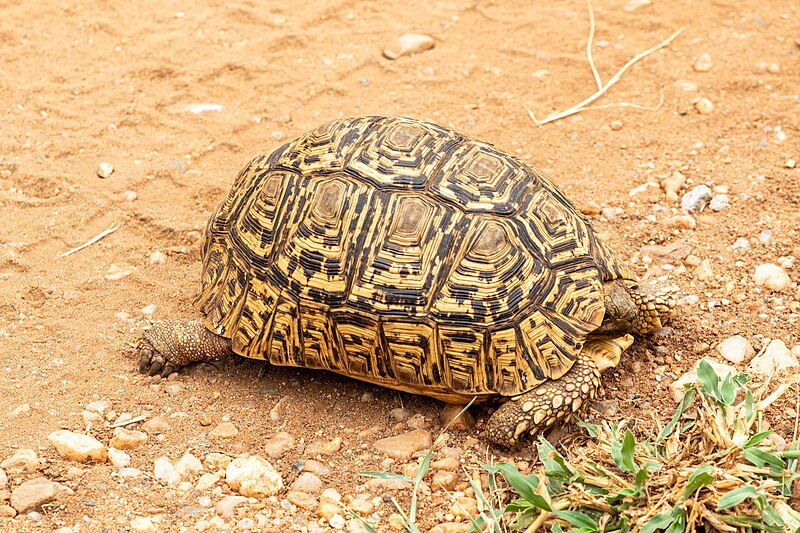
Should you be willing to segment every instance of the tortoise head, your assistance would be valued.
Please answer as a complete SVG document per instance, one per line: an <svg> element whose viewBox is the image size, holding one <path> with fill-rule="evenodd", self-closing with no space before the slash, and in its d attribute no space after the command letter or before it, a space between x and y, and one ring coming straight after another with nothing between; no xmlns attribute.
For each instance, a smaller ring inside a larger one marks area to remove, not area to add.
<svg viewBox="0 0 800 533"><path fill-rule="evenodd" d="M676 315L677 299L677 288L669 286L658 286L645 282L639 282L621 279L616 279L604 283L604 293L605 315L601 326L593 332L594 335L613 336L630 333L641 335L660 329L671 318Z"/></svg>

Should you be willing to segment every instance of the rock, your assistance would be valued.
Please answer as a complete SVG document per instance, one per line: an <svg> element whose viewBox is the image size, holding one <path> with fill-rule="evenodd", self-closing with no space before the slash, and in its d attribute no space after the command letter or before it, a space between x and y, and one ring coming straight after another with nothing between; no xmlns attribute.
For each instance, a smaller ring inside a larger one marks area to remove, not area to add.
<svg viewBox="0 0 800 533"><path fill-rule="evenodd" d="M265 452L270 458L277 459L281 457L290 450L296 446L296 441L292 435L286 432L278 432L268 439L267 440L264 445Z"/></svg>
<svg viewBox="0 0 800 533"><path fill-rule="evenodd" d="M300 491L308 493L314 493L319 492L322 486L322 482L319 477L314 474L307 472L303 472L292 484L289 490Z"/></svg>
<svg viewBox="0 0 800 533"><path fill-rule="evenodd" d="M342 498L336 489L330 488L324 490L320 497L320 502L340 503Z"/></svg>
<svg viewBox="0 0 800 533"><path fill-rule="evenodd" d="M0 507L0 517L14 518L17 514L16 510L9 505L3 504ZM72 533L72 530L70 529L69 533Z"/></svg>
<svg viewBox="0 0 800 533"><path fill-rule="evenodd" d="M284 486L281 477L267 460L259 456L234 459L226 468L226 480L230 487L246 497L268 497L277 493Z"/></svg>
<svg viewBox="0 0 800 533"><path fill-rule="evenodd" d="M0 470L0 489L5 489L5 488L8 484L8 477L5 471L1 469Z"/></svg>
<svg viewBox="0 0 800 533"><path fill-rule="evenodd" d="M684 213L688 214L692 214L700 212L707 206L712 197L711 189L706 184L702 184L692 188L690 191L683 195L681 202L681 208Z"/></svg>
<svg viewBox="0 0 800 533"><path fill-rule="evenodd" d="M232 438L237 435L239 431L237 427L231 422L226 421L219 424L208 433L208 436L214 438Z"/></svg>
<svg viewBox="0 0 800 533"><path fill-rule="evenodd" d="M663 220L663 224L669 228L682 229L687 229L691 230L696 228L696 220L692 216L688 215L676 215Z"/></svg>
<svg viewBox="0 0 800 533"><path fill-rule="evenodd" d="M62 457L79 462L104 462L107 458L107 451L104 445L91 436L83 434L75 433L65 430L61 430L51 433L48 437L48 439Z"/></svg>
<svg viewBox="0 0 800 533"><path fill-rule="evenodd" d="M315 509L319 504L317 500L313 495L300 491L291 491L286 494L286 499L293 504L304 509Z"/></svg>
<svg viewBox="0 0 800 533"><path fill-rule="evenodd" d="M131 275L136 269L134 267L127 265L123 265L111 264L104 276L106 280L119 280Z"/></svg>
<svg viewBox="0 0 800 533"><path fill-rule="evenodd" d="M306 456L331 455L339 451L341 447L342 443L341 437L337 437L327 442L319 441L313 442L307 445L304 451Z"/></svg>
<svg viewBox="0 0 800 533"><path fill-rule="evenodd" d="M470 522L444 522L437 525L430 529L429 533L466 533L472 528Z"/></svg>
<svg viewBox="0 0 800 533"><path fill-rule="evenodd" d="M367 482L367 486L369 490L377 492L382 491L397 491L411 488L412 484L411 482L393 479L370 478Z"/></svg>
<svg viewBox="0 0 800 533"><path fill-rule="evenodd" d="M763 244L769 244L772 240L772 231L770 230L762 230L759 234L759 241Z"/></svg>
<svg viewBox="0 0 800 533"><path fill-rule="evenodd" d="M452 457L445 457L439 460L433 461L430 465L432 469L437 470L442 470L455 471L459 468L460 464L459 459Z"/></svg>
<svg viewBox="0 0 800 533"><path fill-rule="evenodd" d="M145 316L150 316L154 314L157 308L158 307L154 304L150 304L140 309L141 314Z"/></svg>
<svg viewBox="0 0 800 533"><path fill-rule="evenodd" d="M698 280L703 281L710 278L713 278L714 274L711 268L710 261L707 259L703 259L700 264L696 267L694 271L694 275Z"/></svg>
<svg viewBox="0 0 800 533"><path fill-rule="evenodd" d="M235 507L248 501L247 497L234 495L227 495L220 500L215 506L215 511L221 516L226 519L233 517Z"/></svg>
<svg viewBox="0 0 800 533"><path fill-rule="evenodd" d="M472 517L477 516L478 512L477 506L477 502L474 498L466 497L460 497L453 503L450 509L450 513L457 517L461 517L465 519L469 519Z"/></svg>
<svg viewBox="0 0 800 533"><path fill-rule="evenodd" d="M686 177L679 172L675 171L672 175L661 181L661 187L665 190L665 194L668 200L673 202L678 200L678 193L682 188L686 181Z"/></svg>
<svg viewBox="0 0 800 533"><path fill-rule="evenodd" d="M757 286L764 287L770 290L777 291L782 291L790 285L791 281L787 273L779 266L772 263L765 263L756 267L753 278Z"/></svg>
<svg viewBox="0 0 800 533"><path fill-rule="evenodd" d="M96 172L97 176L104 179L110 177L114 170L112 164L105 162L100 162L97 167Z"/></svg>
<svg viewBox="0 0 800 533"><path fill-rule="evenodd" d="M747 363L754 357L755 351L747 339L739 335L735 335L724 340L717 345L718 352L727 360L735 364Z"/></svg>
<svg viewBox="0 0 800 533"><path fill-rule="evenodd" d="M353 511L362 516L365 516L371 514L375 507L368 494L361 493L356 495L350 502L348 508Z"/></svg>
<svg viewBox="0 0 800 533"><path fill-rule="evenodd" d="M24 403L15 407L8 412L8 417L18 417L24 415L29 415L31 410L30 404Z"/></svg>
<svg viewBox="0 0 800 533"><path fill-rule="evenodd" d="M10 500L11 505L18 513L23 514L36 510L41 510L41 505L54 501L63 493L71 494L72 490L58 483L49 480L43 477L39 477L25 482L20 485L12 492Z"/></svg>
<svg viewBox="0 0 800 533"><path fill-rule="evenodd" d="M126 453L113 447L110 447L107 452L108 458L112 465L117 468L123 468L129 466L131 461L131 457Z"/></svg>
<svg viewBox="0 0 800 533"><path fill-rule="evenodd" d="M601 205L594 201L589 201L583 205L579 208L582 214L591 216L600 214L602 207Z"/></svg>
<svg viewBox="0 0 800 533"><path fill-rule="evenodd" d="M789 368L800 366L797 357L791 353L784 342L779 339L775 339L768 344L766 350L752 359L747 367L748 371L764 377L770 377Z"/></svg>
<svg viewBox="0 0 800 533"><path fill-rule="evenodd" d="M151 266L163 265L166 260L166 255L162 252L157 250L151 253L149 257L149 262Z"/></svg>
<svg viewBox="0 0 800 533"><path fill-rule="evenodd" d="M160 416L156 416L151 418L145 422L141 425L142 430L148 433L163 433L172 428L164 417Z"/></svg>
<svg viewBox="0 0 800 533"><path fill-rule="evenodd" d="M435 472L432 481L432 490L439 490L452 491L458 480L458 474L455 472L442 470Z"/></svg>
<svg viewBox="0 0 800 533"><path fill-rule="evenodd" d="M331 472L331 468L327 465L318 461L311 459L309 459L305 461L304 460L302 470L305 472L309 472L314 474L318 476L328 476Z"/></svg>
<svg viewBox="0 0 800 533"><path fill-rule="evenodd" d="M345 524L345 519L339 514L335 514L329 518L328 522L331 527L338 530L343 528Z"/></svg>
<svg viewBox="0 0 800 533"><path fill-rule="evenodd" d="M226 454L214 452L207 454L203 461L204 466L210 470L222 470L226 469L231 462L232 462L233 458Z"/></svg>
<svg viewBox="0 0 800 533"><path fill-rule="evenodd" d="M120 477L125 478L137 478L142 476L143 474L141 470L134 468L126 467L120 469L118 473Z"/></svg>
<svg viewBox="0 0 800 533"><path fill-rule="evenodd" d="M691 254L685 258L684 263L685 265L693 267L696 267L700 265L702 261L700 258L692 254Z"/></svg>
<svg viewBox="0 0 800 533"><path fill-rule="evenodd" d="M198 474L204 470L203 466L200 460L190 452L186 452L178 461L175 465L175 468L183 479L188 479Z"/></svg>
<svg viewBox="0 0 800 533"><path fill-rule="evenodd" d="M168 458L163 456L155 459L153 474L155 479L164 485L168 486L176 484L180 482L181 478L180 474Z"/></svg>
<svg viewBox="0 0 800 533"><path fill-rule="evenodd" d="M110 446L119 450L133 449L146 443L148 439L147 433L140 431L126 429L121 427L114 428L113 436L109 444Z"/></svg>
<svg viewBox="0 0 800 533"><path fill-rule="evenodd" d="M646 245L641 248L641 254L671 262L678 262L683 260L689 256L693 250L693 246L681 241L676 241L665 245Z"/></svg>
<svg viewBox="0 0 800 533"><path fill-rule="evenodd" d="M220 474L216 473L206 473L202 474L195 485L195 489L202 492L207 490L211 488L219 482L221 478Z"/></svg>
<svg viewBox="0 0 800 533"><path fill-rule="evenodd" d="M713 67L713 63L711 57L708 53L704 53L694 62L693 69L698 72L705 72L709 71Z"/></svg>
<svg viewBox="0 0 800 533"><path fill-rule="evenodd" d="M684 385L695 383L697 379L697 370L701 361L705 361L710 364L720 378L724 379L725 375L738 373L734 367L705 358L697 361L693 368L671 383L670 388L673 398L676 403L680 402L685 393Z"/></svg>
<svg viewBox="0 0 800 533"><path fill-rule="evenodd" d="M127 201L130 202L134 202L137 198L138 196L136 192L131 190L127 190L122 193L123 198Z"/></svg>
<svg viewBox="0 0 800 533"><path fill-rule="evenodd" d="M729 206L729 198L727 194L716 194L711 200L708 206L711 211L717 212L721 211Z"/></svg>
<svg viewBox="0 0 800 533"><path fill-rule="evenodd" d="M35 451L31 449L19 449L11 456L0 463L0 467L8 473L14 474L35 472L41 468L41 463Z"/></svg>
<svg viewBox="0 0 800 533"><path fill-rule="evenodd" d="M97 413L103 417L112 410L112 404L109 400L105 399L92 402L86 405L84 409L87 411Z"/></svg>
<svg viewBox="0 0 800 533"><path fill-rule="evenodd" d="M622 121L618 119L614 119L610 124L610 129L613 131L618 131L622 129L624 125Z"/></svg>
<svg viewBox="0 0 800 533"><path fill-rule="evenodd" d="M150 517L146 517L136 516L130 520L130 526L132 531L147 532L154 532L158 531L156 524L155 525Z"/></svg>
<svg viewBox="0 0 800 533"><path fill-rule="evenodd" d="M416 430L407 433L392 437L388 437L377 441L374 444L375 449L381 453L394 459L403 460L409 460L415 452L431 447L432 443L431 437L429 432L424 430Z"/></svg>
<svg viewBox="0 0 800 533"><path fill-rule="evenodd" d="M747 249L750 247L750 243L747 238L742 237L738 237L732 246L732 250Z"/></svg>
<svg viewBox="0 0 800 533"><path fill-rule="evenodd" d="M440 414L440 421L443 426L449 425L450 430L461 430L466 431L471 429L475 424L475 420L472 414L467 409L457 420L456 418L465 406L466 405L446 404Z"/></svg>
<svg viewBox="0 0 800 533"><path fill-rule="evenodd" d="M715 107L713 103L707 98L701 98L695 102L694 105L698 113L705 115L710 114L714 111Z"/></svg>
<svg viewBox="0 0 800 533"><path fill-rule="evenodd" d="M393 60L403 56L421 52L431 49L435 46L435 42L430 36L412 33L406 33L397 38L394 42L390 44L384 49L383 54L386 58Z"/></svg>

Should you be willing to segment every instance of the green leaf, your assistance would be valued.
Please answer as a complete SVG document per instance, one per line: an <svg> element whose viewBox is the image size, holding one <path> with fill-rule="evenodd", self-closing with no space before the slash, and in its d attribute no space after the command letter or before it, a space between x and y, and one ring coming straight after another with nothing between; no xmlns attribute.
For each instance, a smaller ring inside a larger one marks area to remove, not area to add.
<svg viewBox="0 0 800 533"><path fill-rule="evenodd" d="M756 414L755 407L755 403L754 398L751 391L747 389L745 401L746 413L746 419L748 426L753 422Z"/></svg>
<svg viewBox="0 0 800 533"><path fill-rule="evenodd" d="M704 359L702 359L699 364L697 371L697 376L701 383L703 389L706 394L717 400L721 400L721 395L719 389L719 377L709 363Z"/></svg>
<svg viewBox="0 0 800 533"><path fill-rule="evenodd" d="M365 530L369 533L378 533L366 520L352 510L347 507L347 512L360 521Z"/></svg>
<svg viewBox="0 0 800 533"><path fill-rule="evenodd" d="M761 468L768 463L772 469L776 470L780 473L784 470L786 465L782 459L776 455L754 447L744 448L743 453L745 458L757 467Z"/></svg>
<svg viewBox="0 0 800 533"><path fill-rule="evenodd" d="M641 529L639 533L652 533L658 529L665 529L673 523L672 513L664 512L656 515L647 521Z"/></svg>
<svg viewBox="0 0 800 533"><path fill-rule="evenodd" d="M629 428L628 428L621 444L615 437L612 443L612 448L611 452L614 460L617 465L623 472L634 473L637 468L634 458L634 453L636 444L635 439Z"/></svg>
<svg viewBox="0 0 800 533"><path fill-rule="evenodd" d="M582 428L586 430L589 435L594 438L598 438L599 432L599 426L591 423L582 421L577 423L577 426Z"/></svg>
<svg viewBox="0 0 800 533"><path fill-rule="evenodd" d="M662 441L672 434L676 425L684 413L690 408L694 401L696 396L696 390L690 387L685 393L680 403L678 408L669 423L661 431L658 436L658 442Z"/></svg>
<svg viewBox="0 0 800 533"><path fill-rule="evenodd" d="M599 529L596 522L589 517L577 511L568 511L565 510L561 511L553 511L553 514L557 517L562 519L577 527L587 531L591 531L595 532L600 530Z"/></svg>
<svg viewBox="0 0 800 533"><path fill-rule="evenodd" d="M686 524L686 520L685 513L683 509L678 507L674 507L672 513L673 521L671 525L665 530L665 533L684 533Z"/></svg>
<svg viewBox="0 0 800 533"><path fill-rule="evenodd" d="M718 511L724 510L735 506L747 499L762 500L766 500L764 496L753 487L749 485L746 485L729 492L721 497L719 500L717 508Z"/></svg>
<svg viewBox="0 0 800 533"><path fill-rule="evenodd" d="M746 441L742 446L742 448L747 448L751 446L754 446L761 442L775 432L772 430L766 430L768 431L763 431L755 434Z"/></svg>
<svg viewBox="0 0 800 533"><path fill-rule="evenodd" d="M552 533L563 533L563 530L559 522L554 522L552 527L551 530Z"/></svg>
<svg viewBox="0 0 800 533"><path fill-rule="evenodd" d="M517 492L521 496L531 504L539 508L548 511L552 511L551 507L545 498L535 492L540 482L536 476L532 475L525 476L520 473L515 466L507 463L500 462L493 466L480 463L483 468L492 473L500 473L506 480Z"/></svg>
<svg viewBox="0 0 800 533"><path fill-rule="evenodd" d="M359 475L376 478L388 480L394 480L408 482L412 483L415 481L410 478L406 476L399 474L387 472L360 472Z"/></svg>
<svg viewBox="0 0 800 533"><path fill-rule="evenodd" d="M721 398L723 402L727 405L732 405L735 399L738 388L735 384L732 374L728 374L724 379L720 388Z"/></svg>
<svg viewBox="0 0 800 533"><path fill-rule="evenodd" d="M705 465L696 469L689 477L686 485L684 491L683 499L687 499L695 492L701 488L713 482L715 477L711 473L714 468L710 465Z"/></svg>

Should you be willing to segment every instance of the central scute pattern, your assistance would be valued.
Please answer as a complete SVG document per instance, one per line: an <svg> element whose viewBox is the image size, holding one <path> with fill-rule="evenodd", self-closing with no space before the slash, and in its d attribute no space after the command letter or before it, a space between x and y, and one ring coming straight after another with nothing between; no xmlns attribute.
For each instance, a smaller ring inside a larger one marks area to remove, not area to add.
<svg viewBox="0 0 800 533"><path fill-rule="evenodd" d="M624 265L599 241L586 221L547 178L510 155L436 125L410 119L369 117L330 122L250 164L240 173L225 201L217 208L207 227L202 285L196 304L207 316L207 325L218 334L231 338L234 351L247 357L265 359L274 364L326 369L382 385L452 401L518 394L564 374L572 365L588 334L600 325L603 315L602 281L631 276Z"/></svg>

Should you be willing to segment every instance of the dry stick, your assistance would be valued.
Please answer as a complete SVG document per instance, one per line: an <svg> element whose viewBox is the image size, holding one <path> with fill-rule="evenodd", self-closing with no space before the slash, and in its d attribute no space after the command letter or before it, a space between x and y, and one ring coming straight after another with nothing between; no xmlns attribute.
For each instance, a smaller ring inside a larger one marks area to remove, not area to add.
<svg viewBox="0 0 800 533"><path fill-rule="evenodd" d="M107 229L102 232L85 243L81 245L59 255L59 257L64 257L70 255L83 249L95 243L106 236L118 230L122 225L122 224L118 222L113 224Z"/></svg>
<svg viewBox="0 0 800 533"><path fill-rule="evenodd" d="M636 55L625 64L609 81L588 98L566 110L549 116L542 120L538 120L532 110L526 108L531 119L540 127L546 124L580 112L586 109L588 105L604 95L607 90L616 83L627 70L636 63L645 57L668 45L685 29L681 27L668 38L657 45Z"/></svg>
<svg viewBox="0 0 800 533"><path fill-rule="evenodd" d="M587 0L587 6L589 13L590 28L586 46L587 59L590 66L597 85L598 90L603 90L603 84L595 64L593 60L591 48L595 31L595 21L593 9L591 2L591 0Z"/></svg>

